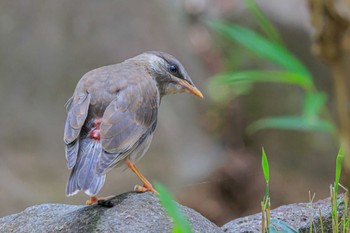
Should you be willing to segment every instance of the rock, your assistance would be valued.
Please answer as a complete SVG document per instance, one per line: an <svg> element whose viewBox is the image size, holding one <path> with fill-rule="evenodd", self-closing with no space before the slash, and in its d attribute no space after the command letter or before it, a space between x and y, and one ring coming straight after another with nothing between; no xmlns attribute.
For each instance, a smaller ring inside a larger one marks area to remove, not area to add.
<svg viewBox="0 0 350 233"><path fill-rule="evenodd" d="M115 205L111 208L95 205L88 206L82 205L46 204L30 207L19 213L4 217L0 219L0 232L4 233L11 232L21 233L28 232L44 233L53 232L80 232L84 233L95 232L102 232L106 233L117 232L129 233L130 232L149 232L160 233L171 232L172 224L164 210L161 206L156 195L149 193L144 193L140 194L132 192L122 194L111 199L111 202ZM178 204L180 208L188 219L193 229L193 232L203 233L208 232L224 232L214 224L195 211L182 205Z"/></svg>
<svg viewBox="0 0 350 233"><path fill-rule="evenodd" d="M110 199L114 206L111 208L95 205L88 206L82 205L46 204L30 207L20 213L0 218L0 233L6 233L11 232L22 233L33 232L37 233L70 232L78 233L101 232L108 233L117 232L128 233L141 232L162 233L171 232L172 224L164 210L160 204L156 195L149 193L142 193L128 192ZM283 227L289 226L301 233L308 233L310 230L310 224L309 220L312 215L313 232L321 232L319 211L321 210L324 233L331 233L331 213L330 198L314 202L311 209L309 203L292 204L279 207L271 211L271 218L278 222L271 222L282 232L287 232L284 228L280 228L281 224L287 223ZM221 229L204 217L195 211L179 204L178 205L189 221L194 232L203 233L261 233L261 213L241 218L236 219L224 225ZM339 206L340 217L344 207L341 203Z"/></svg>
<svg viewBox="0 0 350 233"><path fill-rule="evenodd" d="M300 203L296 204L292 204L279 207L271 211L271 218L276 219L283 222L287 224L293 228L298 232L303 233L308 233L310 229L310 225L311 209L309 203ZM332 220L331 213L330 198L322 200L313 203L312 208L312 220L313 228L312 232L321 232L320 218L319 211L321 211L323 226L324 233L332 233ZM223 231L229 233L261 233L261 213L233 220L221 227ZM343 210L343 204L340 204L339 207L340 217ZM278 226L275 227L278 229Z"/></svg>
<svg viewBox="0 0 350 233"><path fill-rule="evenodd" d="M330 198L328 198L319 201L313 204L313 216L312 220L313 226L313 232L321 232L320 216L319 211L321 211L322 218L323 232L326 233L332 233L332 213L331 215L332 209L330 203ZM299 231L301 233L306 233L310 232L310 221L306 222L300 226ZM344 203L342 202L338 205L339 221L342 216L344 209ZM338 196L338 200L339 202L339 198L343 198Z"/></svg>

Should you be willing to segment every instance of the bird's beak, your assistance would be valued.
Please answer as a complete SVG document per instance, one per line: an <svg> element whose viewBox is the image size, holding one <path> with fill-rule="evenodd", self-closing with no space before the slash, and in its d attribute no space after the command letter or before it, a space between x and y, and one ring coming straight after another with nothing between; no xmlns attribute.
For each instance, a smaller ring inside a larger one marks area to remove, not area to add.
<svg viewBox="0 0 350 233"><path fill-rule="evenodd" d="M179 83L185 90L191 94L192 94L198 97L203 98L203 95L197 88L186 81L182 79L181 80L180 78Z"/></svg>

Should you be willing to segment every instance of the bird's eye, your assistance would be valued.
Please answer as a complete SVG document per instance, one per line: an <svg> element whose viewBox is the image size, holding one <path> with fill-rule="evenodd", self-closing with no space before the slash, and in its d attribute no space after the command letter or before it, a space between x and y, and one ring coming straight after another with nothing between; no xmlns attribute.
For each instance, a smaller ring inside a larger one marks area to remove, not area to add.
<svg viewBox="0 0 350 233"><path fill-rule="evenodd" d="M175 65L170 65L169 68L169 72L173 74L177 74L178 72L178 67Z"/></svg>

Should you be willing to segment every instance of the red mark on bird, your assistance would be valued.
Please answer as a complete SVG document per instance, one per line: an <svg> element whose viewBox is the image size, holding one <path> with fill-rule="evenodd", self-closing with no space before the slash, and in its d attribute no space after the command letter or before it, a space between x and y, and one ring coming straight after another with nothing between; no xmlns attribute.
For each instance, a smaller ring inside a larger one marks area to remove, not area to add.
<svg viewBox="0 0 350 233"><path fill-rule="evenodd" d="M100 141L100 126L102 119L100 118L96 118L93 123L93 127L94 126L89 132L89 136L90 138L95 140Z"/></svg>

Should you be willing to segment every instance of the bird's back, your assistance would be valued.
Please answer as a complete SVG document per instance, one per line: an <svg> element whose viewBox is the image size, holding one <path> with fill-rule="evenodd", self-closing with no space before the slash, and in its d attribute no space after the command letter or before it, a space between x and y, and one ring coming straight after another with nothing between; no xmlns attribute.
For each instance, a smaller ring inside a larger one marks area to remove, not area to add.
<svg viewBox="0 0 350 233"><path fill-rule="evenodd" d="M115 166L124 158L136 149L138 142L149 132L148 128L154 128L155 126L159 103L159 93L155 82L149 75L146 70L139 66L127 61L119 64L102 67L91 71L84 75L78 83L73 96L68 104L68 113L65 130L66 154L68 167L73 169L67 185L67 195L73 195L79 190L83 190L89 195L94 195L103 185L106 171ZM85 178L89 176L89 181Z"/></svg>

